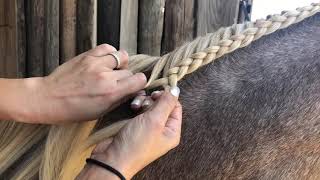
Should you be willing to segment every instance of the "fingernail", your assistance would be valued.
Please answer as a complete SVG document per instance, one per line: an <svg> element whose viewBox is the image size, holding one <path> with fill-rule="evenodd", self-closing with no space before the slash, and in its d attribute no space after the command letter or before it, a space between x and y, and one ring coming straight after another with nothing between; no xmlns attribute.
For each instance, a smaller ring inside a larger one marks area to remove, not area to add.
<svg viewBox="0 0 320 180"><path fill-rule="evenodd" d="M143 81L147 82L147 78L145 74L143 73L138 73L134 74L140 76Z"/></svg>
<svg viewBox="0 0 320 180"><path fill-rule="evenodd" d="M176 86L175 87L171 87L170 90L170 92L173 96L178 97L179 97L180 93L180 89Z"/></svg>
<svg viewBox="0 0 320 180"><path fill-rule="evenodd" d="M162 92L160 91L154 91L151 93L151 97L152 96L156 95Z"/></svg>
<svg viewBox="0 0 320 180"><path fill-rule="evenodd" d="M142 102L140 99L137 98L133 100L131 104L132 105L137 106L141 106Z"/></svg>
<svg viewBox="0 0 320 180"><path fill-rule="evenodd" d="M143 107L151 105L151 104L150 100L145 100L142 104Z"/></svg>

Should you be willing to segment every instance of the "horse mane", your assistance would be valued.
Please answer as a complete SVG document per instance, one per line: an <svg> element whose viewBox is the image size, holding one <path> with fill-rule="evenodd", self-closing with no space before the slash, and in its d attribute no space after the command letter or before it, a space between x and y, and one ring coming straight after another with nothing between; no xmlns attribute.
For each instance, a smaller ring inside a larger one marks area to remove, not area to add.
<svg viewBox="0 0 320 180"><path fill-rule="evenodd" d="M46 180L67 179L74 179L84 166L85 160L90 154L95 145L102 140L112 136L118 132L127 122L126 120L115 123L99 130L95 130L97 120L87 122L61 125L35 125L4 121L0 121L0 178L11 179L29 179L38 178ZM154 57L140 54L130 57L129 69L134 72L141 72L152 71L146 88L149 89L157 88L161 86L177 86L178 81L182 79L186 74L190 74L201 67L213 62L217 59L240 48L246 47L254 41L277 30L286 28L320 12L320 3L316 3L293 11L288 11L280 15L274 15L265 20L258 20L255 22L249 22L228 27L222 28L216 32L208 34L204 37L200 37L178 48L172 52L161 57Z"/></svg>

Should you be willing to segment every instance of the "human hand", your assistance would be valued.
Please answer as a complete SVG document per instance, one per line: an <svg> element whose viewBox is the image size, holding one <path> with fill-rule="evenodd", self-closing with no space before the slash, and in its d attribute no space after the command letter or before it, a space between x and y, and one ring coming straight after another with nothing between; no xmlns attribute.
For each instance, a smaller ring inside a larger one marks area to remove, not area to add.
<svg viewBox="0 0 320 180"><path fill-rule="evenodd" d="M117 65L115 58L106 54L116 51L114 47L105 44L97 47L72 59L59 67L50 75L39 80L35 83L33 78L29 79L30 84L36 84L33 86L35 97L32 99L33 103L29 105L32 112L31 118L34 122L43 123L61 123L74 121L93 120L98 118L102 113L110 110L123 101L129 96L144 88L146 84L146 76L142 73L138 73L134 75L127 69L128 65L128 54L124 51L120 51L121 66L118 70L114 70Z"/></svg>
<svg viewBox="0 0 320 180"><path fill-rule="evenodd" d="M153 161L165 154L179 144L181 131L182 113L182 109L177 97L168 92L164 92L148 110L142 114L130 120L119 132L114 138L110 138L98 144L92 154L92 158L108 164L122 173L127 179L131 179L135 174ZM78 177L78 179L87 178L98 179L102 179L114 177L115 180L117 178L109 172L94 165L87 165ZM178 88L171 90L174 95L178 96L179 92Z"/></svg>

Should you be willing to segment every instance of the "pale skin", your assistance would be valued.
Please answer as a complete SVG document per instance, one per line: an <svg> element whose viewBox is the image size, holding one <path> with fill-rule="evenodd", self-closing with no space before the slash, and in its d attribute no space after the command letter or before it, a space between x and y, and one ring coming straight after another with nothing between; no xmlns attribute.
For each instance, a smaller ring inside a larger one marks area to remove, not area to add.
<svg viewBox="0 0 320 180"><path fill-rule="evenodd" d="M128 54L124 51L120 51L121 65L119 69L115 70L117 64L112 56L106 56L106 54L116 51L115 47L105 44L97 47L72 59L59 67L47 77L43 77L22 79L0 79L0 120L10 120L27 123L56 124L60 124L97 119L101 114L109 111L130 98L136 96L132 104L132 108L136 110L144 109L143 113L132 119L120 131L115 137L107 139L97 145L90 157L110 165L121 172L128 179L130 179L138 172L153 161L165 154L170 150L178 145L180 140L182 116L182 109L178 99L178 88L154 93L150 96L145 96L142 90L146 84L146 79L145 75L141 73L133 74L128 70ZM86 179L120 179L110 172L97 166L91 164L86 166L78 176L77 180Z"/></svg>

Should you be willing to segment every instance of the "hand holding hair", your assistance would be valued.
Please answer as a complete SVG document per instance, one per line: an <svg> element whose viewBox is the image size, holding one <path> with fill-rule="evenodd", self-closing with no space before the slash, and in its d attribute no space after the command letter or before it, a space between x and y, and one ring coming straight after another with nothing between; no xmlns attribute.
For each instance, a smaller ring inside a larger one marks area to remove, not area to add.
<svg viewBox="0 0 320 180"><path fill-rule="evenodd" d="M2 80L10 82L9 84L15 91L10 93L3 101L8 101L4 110L10 115L0 115L1 120L9 119L22 122L29 123L54 124L93 120L98 118L101 114L109 111L145 87L146 83L146 76L142 73L134 74L128 70L128 54L124 51L118 51L113 47L107 44L103 44L70 60L59 67L52 73L49 76L16 80ZM6 89L9 89L7 85Z"/></svg>
<svg viewBox="0 0 320 180"><path fill-rule="evenodd" d="M107 139L97 145L91 156L92 159L99 161L110 166L118 171L127 179L131 179L135 174L153 161L160 157L179 144L181 134L182 110L180 103L178 102L179 88L175 87L169 91L161 92L159 96L158 94L153 105L144 113L130 120L120 131L115 137ZM119 177L113 173L105 169L98 165L89 163L77 177L78 180L85 179L119 179Z"/></svg>

